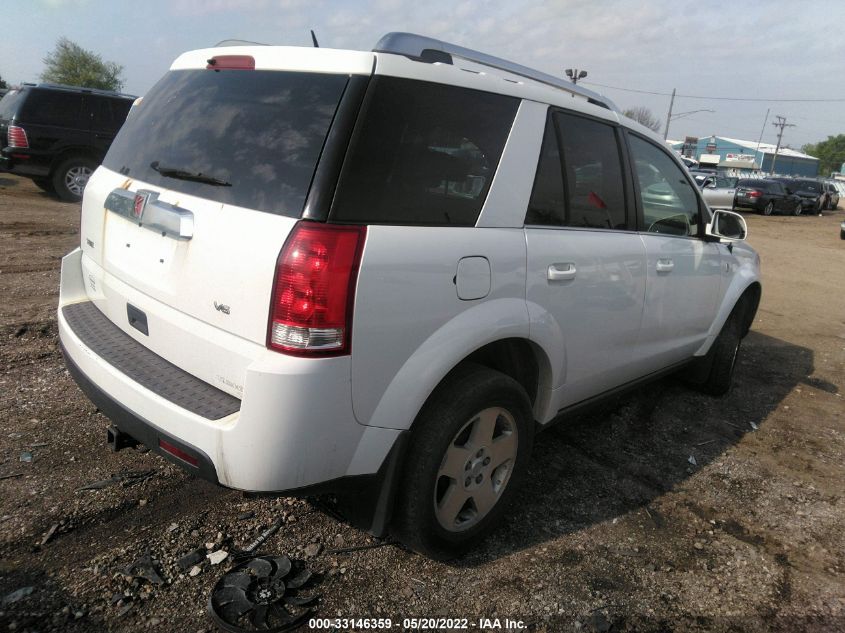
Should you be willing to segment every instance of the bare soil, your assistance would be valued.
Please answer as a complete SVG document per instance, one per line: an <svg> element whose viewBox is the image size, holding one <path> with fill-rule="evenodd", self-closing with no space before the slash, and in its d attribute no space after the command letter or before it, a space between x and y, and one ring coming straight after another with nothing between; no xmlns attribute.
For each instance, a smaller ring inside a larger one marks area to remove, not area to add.
<svg viewBox="0 0 845 633"><path fill-rule="evenodd" d="M380 543L336 519L311 500L252 498L193 479L155 455L134 450L110 453L105 443L106 421L69 378L57 346L55 311L61 256L78 244L79 207L57 201L23 178L0 175L0 631L214 631L205 610L210 590L232 561L202 562L192 578L175 561L196 547L227 551L244 546L279 516L285 524L263 549L303 560L319 573L314 591L320 593L319 615L332 617L424 617L469 618L469 629L482 630L478 617L509 618L537 631L845 631L845 314L845 242L838 239L842 210L815 217L748 217L751 243L763 257L764 289L759 313L744 343L732 393L717 400L692 391L677 379L665 380L538 436L529 481L503 528L469 556L450 563L434 563L395 545L345 552L336 550ZM148 550L164 583L154 584L124 572ZM78 490L86 484L129 472L152 471L147 479L124 479L98 490Z"/></svg>

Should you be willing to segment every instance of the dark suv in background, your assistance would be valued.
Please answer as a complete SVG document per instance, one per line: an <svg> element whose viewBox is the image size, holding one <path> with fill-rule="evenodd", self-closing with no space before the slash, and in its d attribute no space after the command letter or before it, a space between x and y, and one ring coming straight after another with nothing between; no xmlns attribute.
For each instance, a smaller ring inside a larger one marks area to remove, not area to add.
<svg viewBox="0 0 845 633"><path fill-rule="evenodd" d="M79 201L89 177L101 162L127 115L135 97L113 92L49 84L25 84L19 89L10 90L0 101L0 170L31 178L41 189L56 194L65 201Z"/></svg>
<svg viewBox="0 0 845 633"><path fill-rule="evenodd" d="M800 216L804 207L801 198L785 187L783 183L775 180L753 179L742 179L737 182L733 205L734 209L750 208L765 215L770 215L776 211Z"/></svg>

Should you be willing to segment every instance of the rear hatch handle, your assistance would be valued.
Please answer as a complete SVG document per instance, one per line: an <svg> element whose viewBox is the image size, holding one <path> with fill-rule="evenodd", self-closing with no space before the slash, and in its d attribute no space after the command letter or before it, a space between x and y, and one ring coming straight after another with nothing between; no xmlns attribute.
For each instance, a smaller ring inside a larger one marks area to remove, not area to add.
<svg viewBox="0 0 845 633"><path fill-rule="evenodd" d="M120 188L116 188L110 193L105 202L105 208L138 224L139 226L179 240L189 240L193 237L194 225L194 215L190 210L158 200L159 193L148 190L140 190L133 192Z"/></svg>

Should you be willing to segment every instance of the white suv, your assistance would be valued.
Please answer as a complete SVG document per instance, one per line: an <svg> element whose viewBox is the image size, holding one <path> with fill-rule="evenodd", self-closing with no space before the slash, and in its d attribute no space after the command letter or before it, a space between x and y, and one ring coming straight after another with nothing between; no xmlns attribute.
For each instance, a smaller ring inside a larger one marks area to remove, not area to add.
<svg viewBox="0 0 845 633"><path fill-rule="evenodd" d="M68 367L84 391L113 422L108 435L114 449L140 442L199 476L234 489L294 493L336 492L352 522L382 536L389 531L420 552L439 557L456 554L493 527L524 475L535 434L577 407L682 367L709 393L724 393L730 385L737 350L755 315L760 295L758 256L746 243L742 216L720 211L712 216L683 165L656 135L626 119L602 96L543 73L443 42L408 34L389 34L370 52L255 46L216 48L185 53L137 105L84 192L80 247L63 259L58 320Z"/></svg>

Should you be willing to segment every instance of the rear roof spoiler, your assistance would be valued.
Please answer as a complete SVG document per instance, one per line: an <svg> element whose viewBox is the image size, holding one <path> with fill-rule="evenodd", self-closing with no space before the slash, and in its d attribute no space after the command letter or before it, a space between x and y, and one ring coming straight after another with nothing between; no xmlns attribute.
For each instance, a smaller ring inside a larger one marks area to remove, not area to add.
<svg viewBox="0 0 845 633"><path fill-rule="evenodd" d="M438 62L452 64L452 58L457 57L532 80L586 98L589 102L616 112L620 111L612 101L600 94L565 80L516 63L457 45L416 34L400 32L391 32L382 37L375 46L373 52L397 54L419 61L430 63Z"/></svg>

